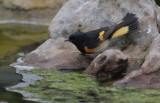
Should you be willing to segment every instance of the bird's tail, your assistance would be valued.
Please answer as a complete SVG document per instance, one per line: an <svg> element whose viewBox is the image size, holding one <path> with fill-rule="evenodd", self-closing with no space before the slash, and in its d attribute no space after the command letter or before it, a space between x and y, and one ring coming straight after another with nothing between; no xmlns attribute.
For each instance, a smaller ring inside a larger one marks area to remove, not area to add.
<svg viewBox="0 0 160 103"><path fill-rule="evenodd" d="M139 28L139 24L138 19L135 14L128 13L121 21L117 23L117 27L116 25L112 32L108 38L114 38L118 37L122 35L124 35L133 31Z"/></svg>

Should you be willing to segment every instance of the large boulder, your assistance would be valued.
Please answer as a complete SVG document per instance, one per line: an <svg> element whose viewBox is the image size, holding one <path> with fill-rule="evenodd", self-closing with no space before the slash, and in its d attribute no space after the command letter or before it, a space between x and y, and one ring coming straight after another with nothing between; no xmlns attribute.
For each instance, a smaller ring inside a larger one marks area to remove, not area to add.
<svg viewBox="0 0 160 103"><path fill-rule="evenodd" d="M31 60L30 57L34 58L34 54L42 60L40 61L36 59L33 60L31 65L37 63L39 65L43 63L50 62L49 59L55 59L60 56L63 56L65 52L66 57L52 62L54 64L63 61L68 61L68 58L72 58L73 61L76 58L82 58L84 59L79 59L72 64L72 60L68 66L67 62L63 63L67 67L71 68L75 68L83 67L87 68L92 60L93 57L85 58L80 55L73 56L73 54L79 52L71 43L65 43L62 41L71 34L79 29L84 32L102 27L112 25L121 20L128 12L136 14L139 19L140 24L140 28L137 32L116 38L111 41L108 49L112 48L121 50L125 54L128 56L128 64L127 73L133 72L125 77L122 81L116 84L120 84L132 82L133 78L137 77L137 81L140 85L144 78L138 78L142 75L152 73L159 70L159 55L160 55L159 49L155 48L158 46L155 42L160 41L158 37L159 34L157 26L159 19L159 9L156 4L154 0L135 0L120 0L69 0L60 10L57 14L53 19L50 25L49 30L49 34L52 39L53 43L45 43L37 49L29 54L25 57L24 62ZM56 66L56 68L61 67L61 64ZM46 64L43 68L48 68ZM148 66L152 67L152 71ZM84 66L83 62L87 63ZM51 41L50 39L45 42ZM153 63L158 63L158 64L151 64ZM155 50L157 52L154 54ZM80 65L75 65L77 63ZM53 66L48 66L51 68ZM55 41L58 40L58 42Z"/></svg>
<svg viewBox="0 0 160 103"><path fill-rule="evenodd" d="M18 9L16 8L28 10L28 9L43 8L47 8L58 9L67 1L69 0L4 0L3 3L4 7L12 9Z"/></svg>
<svg viewBox="0 0 160 103"><path fill-rule="evenodd" d="M157 36L158 32L157 28L156 13L158 9L155 4L154 0L139 0L135 2L134 0L116 0L110 1L96 0L92 0L88 1L84 0L79 1L77 0L71 0L65 4L58 13L52 21L50 27L49 26L50 36L54 39L58 39L56 38L62 37L66 38L67 37L72 33L78 30L79 29L84 32L102 27L112 25L119 21L124 16L129 12L131 13L135 13L139 19L140 23L140 30L132 34L113 39L110 44L108 48L114 48L122 50L125 54L129 55L128 59L129 61L129 66L127 70L128 73L134 69L139 69L143 63L144 59L148 52L148 49L152 41L153 37ZM78 26L80 25L81 27Z"/></svg>

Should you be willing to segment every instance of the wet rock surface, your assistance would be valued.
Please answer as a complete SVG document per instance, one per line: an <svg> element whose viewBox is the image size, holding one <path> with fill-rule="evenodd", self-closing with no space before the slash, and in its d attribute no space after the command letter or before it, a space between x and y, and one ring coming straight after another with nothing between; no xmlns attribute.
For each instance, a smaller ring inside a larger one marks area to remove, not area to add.
<svg viewBox="0 0 160 103"><path fill-rule="evenodd" d="M84 72L85 73L90 75L101 76L102 72L103 74L104 75L108 78L108 79L113 77L114 75L122 73L126 71L128 65L128 61L127 56L120 51L119 50L115 50L111 49L112 50L107 50L104 52L98 55L92 62L89 66Z"/></svg>
<svg viewBox="0 0 160 103"><path fill-rule="evenodd" d="M144 74L141 69L140 70L134 71L132 72L123 79L119 81L114 83L114 85L127 86L136 86L146 88L155 88L159 89L160 87L160 79L159 81L160 76L159 75L160 71L158 70L155 72L148 74Z"/></svg>
<svg viewBox="0 0 160 103"><path fill-rule="evenodd" d="M143 75L148 76L148 80L152 80L149 75L157 75L153 74L159 69L159 55L160 53L157 47L159 43L157 41L159 34L157 26L159 18L159 9L156 4L154 0L137 0L135 3L135 0L114 0L110 1L96 0L92 0L88 1L84 0L69 0L60 10L57 14L53 19L50 25L49 30L49 35L52 39L47 40L46 42L52 40L52 43L45 43L37 49L29 54L24 58L24 62L33 60L32 63L27 63L29 64L39 66L43 65L42 68L51 68L55 69L61 67L63 65L71 68L80 67L78 66L87 68L90 63L94 66L91 62L94 59L86 58L80 59L81 57L79 52L73 45L68 43L64 43L63 40L58 40L61 38L66 38L72 33L79 29L84 32L91 30L100 28L105 26L109 26L119 21L122 17L128 13L135 13L139 19L140 25L140 29L133 33L123 36L111 40L110 44L108 48L117 49L121 50L124 54L128 56L128 64L127 71L128 75L127 75L120 81L116 84L123 84L136 83L143 84L143 79L144 81ZM151 84L146 83L149 81L145 81L147 86ZM33 58L39 58L35 59L28 58L29 56ZM48 63L53 65L48 66L47 62ZM134 78L137 78L135 83ZM65 58L60 58L60 56L64 57ZM92 74L93 70L89 73ZM59 64L56 66L53 64ZM68 62L63 62L66 60ZM66 55L69 57L65 57ZM72 59L68 59L72 57ZM156 86L156 81L155 84Z"/></svg>

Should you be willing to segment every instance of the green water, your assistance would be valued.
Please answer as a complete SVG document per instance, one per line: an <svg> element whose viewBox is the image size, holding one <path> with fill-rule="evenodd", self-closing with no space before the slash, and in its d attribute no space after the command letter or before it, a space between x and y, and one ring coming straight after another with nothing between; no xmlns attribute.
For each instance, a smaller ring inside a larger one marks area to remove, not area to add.
<svg viewBox="0 0 160 103"><path fill-rule="evenodd" d="M47 37L47 26L38 26L26 24L25 25L23 24L0 24L0 37L1 35L0 40L0 58L4 58L3 57L11 54L14 53L19 50L25 46L28 46L41 41L42 40L46 39Z"/></svg>
<svg viewBox="0 0 160 103"><path fill-rule="evenodd" d="M17 103L33 103L35 102L24 100L23 99L23 95L15 92L8 91L3 87L9 87L17 84L18 83L23 82L22 80L23 78L21 74L17 74L15 68L8 66L12 63L16 62L16 60L19 56L20 54L22 55L27 53L33 50L40 45L43 41L47 39L47 33L48 27L46 26L41 26L25 24L7 23L9 24L0 24L0 102Z"/></svg>

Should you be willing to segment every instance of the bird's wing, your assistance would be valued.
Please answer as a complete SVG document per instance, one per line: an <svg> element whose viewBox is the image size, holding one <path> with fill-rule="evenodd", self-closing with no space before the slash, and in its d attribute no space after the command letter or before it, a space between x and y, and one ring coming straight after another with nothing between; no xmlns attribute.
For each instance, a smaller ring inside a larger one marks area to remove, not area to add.
<svg viewBox="0 0 160 103"><path fill-rule="evenodd" d="M100 43L104 41L104 36L105 38L108 34L106 33L109 31L109 27L102 27L102 28L95 30L94 30L87 32L86 33L89 39L88 40L86 44L87 47L91 49L93 48L97 48L95 47L99 46Z"/></svg>
<svg viewBox="0 0 160 103"><path fill-rule="evenodd" d="M87 32L86 31L87 38L88 36L88 41L86 41L84 48L85 52L88 53L92 53L98 49L100 49L101 45L105 40L106 42L106 40L110 35L111 34L113 29L109 29L113 27L104 27L96 30L94 30Z"/></svg>

